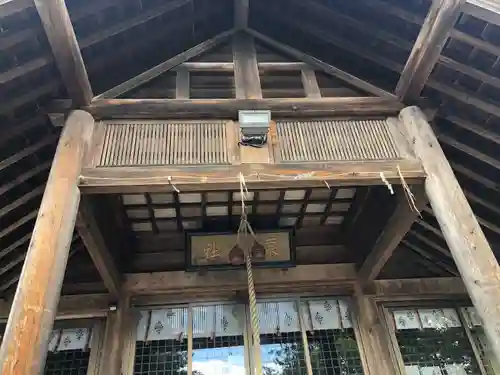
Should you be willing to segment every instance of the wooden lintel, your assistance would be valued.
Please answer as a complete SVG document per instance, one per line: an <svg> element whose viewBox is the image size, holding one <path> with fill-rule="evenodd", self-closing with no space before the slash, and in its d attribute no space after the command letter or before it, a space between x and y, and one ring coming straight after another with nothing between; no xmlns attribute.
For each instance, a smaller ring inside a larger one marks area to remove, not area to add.
<svg viewBox="0 0 500 375"><path fill-rule="evenodd" d="M179 271L175 272L139 273L126 275L125 280L124 291L132 295L147 294L164 294L216 292L223 294L234 294L235 291L247 290L247 275L245 270L232 270L228 271L209 272L204 274ZM288 269L254 268L254 281L257 292L264 292L290 290L291 286L302 288L306 287L315 288L340 284L350 285L355 281L356 273L354 264L344 264L316 265L301 265Z"/></svg>
<svg viewBox="0 0 500 375"><path fill-rule="evenodd" d="M358 78L340 69L326 63L318 59L284 44L266 36L252 29L248 29L247 32L262 42L283 53L306 63L316 69L320 70L341 80L352 86L356 87L361 90L380 97L392 99L396 98L395 95Z"/></svg>
<svg viewBox="0 0 500 375"><path fill-rule="evenodd" d="M84 194L107 193L130 193L174 191L174 187L181 191L208 191L239 188L239 174L242 173L249 189L288 188L292 182L295 188L315 187L324 186L326 181L330 186L346 186L377 185L382 184L380 174L382 173L389 183L396 184L401 184L401 175L408 184L422 183L425 174L419 161L411 160L397 160L393 161L370 161L326 163L314 163L282 165L276 164L246 164L230 166L168 167L115 167L87 168L82 171L79 187Z"/></svg>
<svg viewBox="0 0 500 375"><path fill-rule="evenodd" d="M70 18L66 7L64 1L52 0L35 0L34 2L37 9L54 56L58 68L61 74L65 87L74 103L77 107L89 104L93 96L91 86L80 50Z"/></svg>
<svg viewBox="0 0 500 375"><path fill-rule="evenodd" d="M111 99L128 92L137 87L146 83L171 69L204 52L222 43L230 37L235 31L231 30L222 33L195 46L138 75L118 85L95 97L94 99Z"/></svg>
<svg viewBox="0 0 500 375"><path fill-rule="evenodd" d="M415 102L419 97L428 79L438 60L450 33L461 12L461 6L466 0L433 0L433 2L401 75L401 76L396 88L396 94L402 101L411 101Z"/></svg>
<svg viewBox="0 0 500 375"><path fill-rule="evenodd" d="M397 198L398 202L395 211L389 220L385 228L378 238L372 250L368 255L359 270L358 275L359 282L362 287L366 286L369 282L374 280L380 273L382 269L413 224L418 217L420 210L427 204L427 199L422 185L416 185L411 187L412 198L401 188L397 190Z"/></svg>
<svg viewBox="0 0 500 375"><path fill-rule="evenodd" d="M420 158L427 173L425 184L425 189L435 216L440 226L451 253L472 301L484 323L485 331L497 359L500 359L500 304L500 267L494 254L475 216L431 127L421 110L416 107L409 107L401 111L400 117L406 130L408 139L413 146L416 156Z"/></svg>
<svg viewBox="0 0 500 375"><path fill-rule="evenodd" d="M76 221L76 229L92 259L97 270L101 276L105 286L112 297L118 299L121 287L121 275L109 250L107 247L106 242L95 218L90 202L84 196L80 203Z"/></svg>
<svg viewBox="0 0 500 375"><path fill-rule="evenodd" d="M199 118L204 116L208 118L220 118L237 119L238 110L251 109L271 110L274 117L283 116L290 117L343 115L362 116L376 116L393 115L403 108L401 103L393 99L373 97L331 97L314 99L306 98L278 98L256 99L192 99L188 100L172 99L104 99L93 100L87 110L99 119L126 118Z"/></svg>
<svg viewBox="0 0 500 375"><path fill-rule="evenodd" d="M78 295L65 295L61 296L58 304L56 318L57 320L68 319L79 319L101 317L105 317L112 302L108 294L80 294ZM12 303L13 302L8 300L0 303L0 321L8 318Z"/></svg>
<svg viewBox="0 0 500 375"><path fill-rule="evenodd" d="M94 127L94 120L91 115L78 109L70 114L61 135L38 214L13 302L0 352L0 374L5 375L37 375L43 370L49 338L56 312L69 253L80 196L77 183L84 157L90 144Z"/></svg>
<svg viewBox="0 0 500 375"><path fill-rule="evenodd" d="M443 297L456 298L467 298L467 291L463 282L460 277L439 277L435 278L400 279L386 280L374 280L364 291L373 296L380 301L385 301L407 299L407 300L430 299L439 299Z"/></svg>
<svg viewBox="0 0 500 375"><path fill-rule="evenodd" d="M254 38L247 33L239 32L234 35L232 41L234 69L234 83L237 99L262 99L262 94L259 73L257 65L257 60L254 42Z"/></svg>

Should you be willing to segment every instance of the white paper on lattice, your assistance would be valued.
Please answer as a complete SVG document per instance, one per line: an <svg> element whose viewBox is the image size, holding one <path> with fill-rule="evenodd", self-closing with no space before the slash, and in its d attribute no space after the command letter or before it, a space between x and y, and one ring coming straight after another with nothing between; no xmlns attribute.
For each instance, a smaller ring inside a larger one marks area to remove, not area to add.
<svg viewBox="0 0 500 375"><path fill-rule="evenodd" d="M457 313L454 309L419 309L418 312L420 318L421 324L423 328L442 329L457 327L461 326Z"/></svg>
<svg viewBox="0 0 500 375"><path fill-rule="evenodd" d="M240 305L217 305L215 307L216 321L215 330L218 337L243 335L244 315L244 306Z"/></svg>
<svg viewBox="0 0 500 375"><path fill-rule="evenodd" d="M261 334L273 334L279 332L278 304L279 303L273 302L265 302L263 303L258 303L257 307L259 319L259 326Z"/></svg>
<svg viewBox="0 0 500 375"><path fill-rule="evenodd" d="M187 328L188 312L187 308L168 308L170 309L155 310L151 312L151 318L148 333L148 340L161 340L174 339L181 340L187 335Z"/></svg>
<svg viewBox="0 0 500 375"><path fill-rule="evenodd" d="M427 366L423 367L424 366L420 367L420 371L421 375L443 375L442 372L438 366Z"/></svg>
<svg viewBox="0 0 500 375"><path fill-rule="evenodd" d="M405 371L406 375L420 375L420 370L418 365L405 365Z"/></svg>
<svg viewBox="0 0 500 375"><path fill-rule="evenodd" d="M409 309L405 310L401 310L393 311L393 315L395 324L397 330L420 329L421 328L420 319L419 321L417 310L413 309Z"/></svg>
<svg viewBox="0 0 500 375"><path fill-rule="evenodd" d="M464 365L462 364L446 364L445 367L447 374L448 375L467 375L467 372Z"/></svg>
<svg viewBox="0 0 500 375"><path fill-rule="evenodd" d="M202 337L215 337L215 323L216 315L215 306L198 306L193 308L193 337L197 338Z"/></svg>
<svg viewBox="0 0 500 375"><path fill-rule="evenodd" d="M338 301L333 299L331 300L316 300L308 301L309 306L310 320L311 321L313 330L341 329L343 328L341 323L342 319L340 315L340 311Z"/></svg>
<svg viewBox="0 0 500 375"><path fill-rule="evenodd" d="M293 332L300 331L300 325L298 313L296 307L295 302L291 301L285 302L266 302L257 304L258 309L260 332L264 334L270 334L282 332Z"/></svg>
<svg viewBox="0 0 500 375"><path fill-rule="evenodd" d="M397 330L402 330L426 328L439 329L444 329L461 326L460 320L455 309L449 308L445 309L412 309L396 310L392 312Z"/></svg>
<svg viewBox="0 0 500 375"><path fill-rule="evenodd" d="M56 351L59 340L61 334L61 330L53 330L50 335L49 338L48 351L51 352L52 352Z"/></svg>
<svg viewBox="0 0 500 375"><path fill-rule="evenodd" d="M465 318L470 326L482 326L483 324L482 320L476 310L475 307L464 307L462 308L461 308L463 315L464 313Z"/></svg>
<svg viewBox="0 0 500 375"><path fill-rule="evenodd" d="M139 341L143 341L147 340L148 320L150 312L151 311L139 311L139 316L136 334L136 340Z"/></svg>
<svg viewBox="0 0 500 375"><path fill-rule="evenodd" d="M50 335L49 340L48 351L53 352L57 351L74 350L86 350L89 346L90 343L92 330L89 328L77 328L75 329L53 330Z"/></svg>
<svg viewBox="0 0 500 375"><path fill-rule="evenodd" d="M300 331L300 324L295 302L280 302L278 304L278 308L279 332L295 332Z"/></svg>
<svg viewBox="0 0 500 375"><path fill-rule="evenodd" d="M343 300L338 300L338 303L340 311L342 328L351 328L352 326L350 309L349 306L347 302Z"/></svg>

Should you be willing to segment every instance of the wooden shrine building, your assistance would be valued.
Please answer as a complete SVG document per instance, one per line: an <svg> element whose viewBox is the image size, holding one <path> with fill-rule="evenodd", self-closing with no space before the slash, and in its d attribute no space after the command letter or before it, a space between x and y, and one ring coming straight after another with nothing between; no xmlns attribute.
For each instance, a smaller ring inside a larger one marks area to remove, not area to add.
<svg viewBox="0 0 500 375"><path fill-rule="evenodd" d="M0 0L0 374L5 375L263 375L500 375L500 41L500 6L497 0L33 0Z"/></svg>

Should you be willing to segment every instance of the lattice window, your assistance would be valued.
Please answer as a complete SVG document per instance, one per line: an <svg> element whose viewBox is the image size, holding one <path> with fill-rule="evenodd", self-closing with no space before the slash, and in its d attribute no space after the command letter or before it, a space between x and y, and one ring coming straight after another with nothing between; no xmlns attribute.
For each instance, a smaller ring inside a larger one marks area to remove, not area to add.
<svg viewBox="0 0 500 375"><path fill-rule="evenodd" d="M219 304L188 307L180 307L142 312L136 334L135 360L133 374L138 375L158 375L185 374L191 367L193 375L230 374L244 375L250 373L250 368L255 365L254 350L251 332L245 332L250 325L251 312L248 305L238 304ZM294 300L284 301L259 301L257 306L260 334L260 355L264 375L308 375L309 363L314 374L363 374L361 359L347 303L343 300L331 299L309 299L299 302Z"/></svg>
<svg viewBox="0 0 500 375"><path fill-rule="evenodd" d="M140 341L136 343L135 359L134 366L134 374L138 375L155 374L160 374L165 375L186 373L187 369L187 338L181 339L158 340L150 341Z"/></svg>
<svg viewBox="0 0 500 375"><path fill-rule="evenodd" d="M307 336L312 369L314 374L322 375L337 374L363 374L361 358L352 323L348 305L344 300L327 299L322 300L316 300L306 301L302 303L301 310L304 316L303 320L307 331Z"/></svg>
<svg viewBox="0 0 500 375"><path fill-rule="evenodd" d="M485 334L482 321L476 311L474 307L466 307L461 309L461 313L463 314L465 322L470 329L472 338L479 351L480 357L487 375L496 375L500 374L500 364L495 357L491 344Z"/></svg>
<svg viewBox="0 0 500 375"><path fill-rule="evenodd" d="M261 356L264 374L283 374L298 375L307 374L304 348L296 302L267 302L258 304L258 310L260 325Z"/></svg>
<svg viewBox="0 0 500 375"><path fill-rule="evenodd" d="M92 335L92 329L88 328L72 328L68 329L56 329L52 331L49 341L47 358L45 365L44 375L83 375L87 374L90 357L90 346Z"/></svg>
<svg viewBox="0 0 500 375"><path fill-rule="evenodd" d="M83 375L87 374L88 366L89 365L90 351L74 350L65 350L67 351L55 352L48 352L47 358L45 366L44 375Z"/></svg>
<svg viewBox="0 0 500 375"><path fill-rule="evenodd" d="M404 310L396 310L392 312L396 329L396 335L407 375L453 375L480 374L473 350L462 325L456 310L452 309L406 309Z"/></svg>
<svg viewBox="0 0 500 375"><path fill-rule="evenodd" d="M246 370L245 367L245 342L244 338L245 316L245 306L236 304L225 304L219 305L193 307L193 354L192 358L194 375L211 374L244 374Z"/></svg>

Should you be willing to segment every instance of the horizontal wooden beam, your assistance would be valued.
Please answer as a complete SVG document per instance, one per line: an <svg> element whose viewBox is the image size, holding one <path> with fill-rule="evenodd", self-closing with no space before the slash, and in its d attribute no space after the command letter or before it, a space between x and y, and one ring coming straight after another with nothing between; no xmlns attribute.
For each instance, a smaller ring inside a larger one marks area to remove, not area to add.
<svg viewBox="0 0 500 375"><path fill-rule="evenodd" d="M213 118L237 118L238 110L271 110L274 116L302 116L351 115L355 116L372 115L393 115L403 107L401 103L392 99L372 97L342 97L340 98L279 98L257 99L193 99L189 100L173 99L101 99L93 100L87 110L96 117L101 119L122 118L196 118L202 117Z"/></svg>
<svg viewBox="0 0 500 375"><path fill-rule="evenodd" d="M239 188L239 174L242 173L249 189L288 188L292 182L295 188L317 187L324 186L326 181L330 186L348 186L377 185L384 184L380 176L382 172L387 181L393 184L401 184L401 176L409 184L422 182L425 176L424 172L419 161L407 160L397 160L393 161L370 161L326 163L320 164L315 163L282 165L264 164L246 164L230 166L165 167L118 167L86 168L81 173L79 187L84 194L99 193L125 193L174 191L174 187L181 191L209 191Z"/></svg>
<svg viewBox="0 0 500 375"><path fill-rule="evenodd" d="M82 294L78 295L64 295L60 297L57 313L57 319L68 319L85 318L104 317L109 310L111 302L109 295L105 294ZM4 320L8 318L12 301L1 300L0 303L0 321Z"/></svg>
<svg viewBox="0 0 500 375"><path fill-rule="evenodd" d="M187 63L180 64L178 68L184 68L190 71L201 71L224 72L234 72L234 62L185 62ZM309 68L309 65L303 62L261 62L257 64L260 73L275 71L300 71L303 69Z"/></svg>
<svg viewBox="0 0 500 375"><path fill-rule="evenodd" d="M451 298L463 297L467 299L467 291L463 282L460 277L444 277L440 278L399 279L389 280L377 280L371 283L367 290L367 293L374 296L377 300L382 301L399 300L404 299L408 300L429 299L438 299L447 296Z"/></svg>
<svg viewBox="0 0 500 375"><path fill-rule="evenodd" d="M203 42L194 47L187 50L146 71L97 96L95 99L108 99L117 97L139 86L144 84L184 62L226 41L235 31L233 30L229 30Z"/></svg>
<svg viewBox="0 0 500 375"><path fill-rule="evenodd" d="M230 294L247 289L247 273L243 270L232 270L228 271L209 272L204 274L180 271L170 272L127 274L125 280L124 291L132 295L143 294L173 294L182 293L187 294L192 293L215 292L225 294ZM355 281L356 273L354 264L344 264L318 265L301 265L287 270L267 268L254 269L254 281L257 292L281 291L286 290L290 292L292 287L309 287L313 289L323 286L332 286L343 284L350 288L351 283Z"/></svg>

